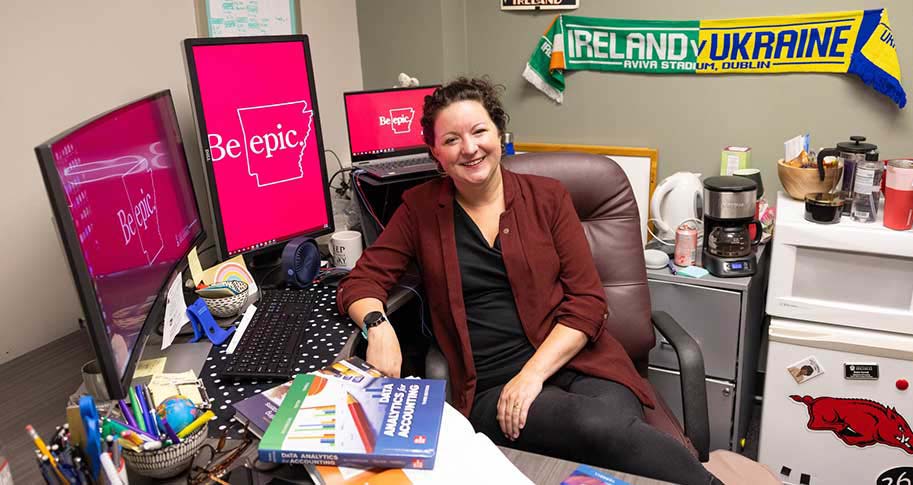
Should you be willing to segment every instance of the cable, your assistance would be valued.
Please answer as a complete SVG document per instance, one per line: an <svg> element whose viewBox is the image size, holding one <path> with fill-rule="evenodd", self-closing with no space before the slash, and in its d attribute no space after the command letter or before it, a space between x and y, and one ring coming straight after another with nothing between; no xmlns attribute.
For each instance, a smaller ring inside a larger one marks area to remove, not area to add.
<svg viewBox="0 0 913 485"><path fill-rule="evenodd" d="M674 239L671 243L664 240L652 232L650 228L649 222L656 220L655 218L648 218L647 230L650 235L656 240L661 243L668 246L675 246ZM693 221L699 224L700 229L698 232L698 241L701 241L703 236L703 221L699 219L693 218L688 218L681 221L680 226L682 222L683 223Z"/></svg>
<svg viewBox="0 0 913 485"><path fill-rule="evenodd" d="M344 167L339 156L332 149L325 149L324 152L332 154L335 158L340 169L334 173L331 177L328 184L330 188L334 190L339 196L348 198L346 195L351 185L351 178L348 183L343 176L340 187L333 187L332 183L336 176L341 173L353 170L353 167Z"/></svg>
<svg viewBox="0 0 913 485"><path fill-rule="evenodd" d="M353 173L353 177L354 181L353 186L354 191L359 198L362 204L367 210L377 225L380 233L384 230L384 225L377 216L372 207L368 202L361 186L360 177L361 172L360 170Z"/></svg>
<svg viewBox="0 0 913 485"><path fill-rule="evenodd" d="M341 186L335 188L332 184L336 177L341 173L350 172L356 169L352 167L348 167L346 168L342 168L333 173L328 182L328 186L336 192L340 197L344 197L348 198L346 195L351 185L345 181L345 177L341 182Z"/></svg>
<svg viewBox="0 0 913 485"><path fill-rule="evenodd" d="M423 299L420 293L415 288L402 284L397 284L398 287L404 288L414 293L418 298L420 303L421 309L420 316L421 314L421 329L423 336L427 337L429 338L434 336L430 329L426 325L424 316L425 314L425 308Z"/></svg>

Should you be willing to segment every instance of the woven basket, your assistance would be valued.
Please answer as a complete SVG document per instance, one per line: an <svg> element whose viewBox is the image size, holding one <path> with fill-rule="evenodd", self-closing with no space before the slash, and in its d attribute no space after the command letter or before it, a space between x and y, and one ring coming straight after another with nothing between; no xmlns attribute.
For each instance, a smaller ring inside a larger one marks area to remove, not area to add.
<svg viewBox="0 0 913 485"><path fill-rule="evenodd" d="M138 453L125 448L122 454L128 468L143 476L159 479L169 478L177 475L187 470L191 463L195 453L205 441L207 436L208 425L204 425L183 439L179 444L166 447L153 451L146 451Z"/></svg>
<svg viewBox="0 0 913 485"><path fill-rule="evenodd" d="M218 298L208 298L202 297L213 316L217 318L225 318L237 316L247 299L249 291L248 283L238 280L232 280L224 283L233 286L233 287L240 292L236 295Z"/></svg>

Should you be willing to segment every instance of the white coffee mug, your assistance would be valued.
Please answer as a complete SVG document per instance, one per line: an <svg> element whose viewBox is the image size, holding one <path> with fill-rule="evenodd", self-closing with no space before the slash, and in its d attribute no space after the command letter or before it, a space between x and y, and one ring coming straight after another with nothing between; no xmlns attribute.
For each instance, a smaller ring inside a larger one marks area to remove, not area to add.
<svg viewBox="0 0 913 485"><path fill-rule="evenodd" d="M360 232L347 230L333 233L330 240L330 251L333 258L334 264L337 267L349 269L353 268L356 262L362 253L362 241Z"/></svg>

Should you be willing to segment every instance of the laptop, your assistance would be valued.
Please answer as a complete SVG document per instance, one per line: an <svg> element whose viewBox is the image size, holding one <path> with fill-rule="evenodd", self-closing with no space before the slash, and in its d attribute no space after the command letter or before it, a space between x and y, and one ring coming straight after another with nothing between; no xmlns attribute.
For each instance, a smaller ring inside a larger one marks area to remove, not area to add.
<svg viewBox="0 0 913 485"><path fill-rule="evenodd" d="M439 85L354 92L344 92L344 100L351 158L353 167L360 168L375 178L386 179L437 172L437 165L432 158L422 136L421 118L425 95L431 95Z"/></svg>

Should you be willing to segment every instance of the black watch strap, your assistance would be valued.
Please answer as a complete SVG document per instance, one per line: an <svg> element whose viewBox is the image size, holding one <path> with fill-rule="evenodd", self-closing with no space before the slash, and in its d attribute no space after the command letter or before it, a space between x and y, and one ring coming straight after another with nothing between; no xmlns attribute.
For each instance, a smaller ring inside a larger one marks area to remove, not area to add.
<svg viewBox="0 0 913 485"><path fill-rule="evenodd" d="M367 314L364 318L363 323L362 334L367 341L367 330L382 324L389 321L386 316L383 312L379 311L372 311Z"/></svg>

